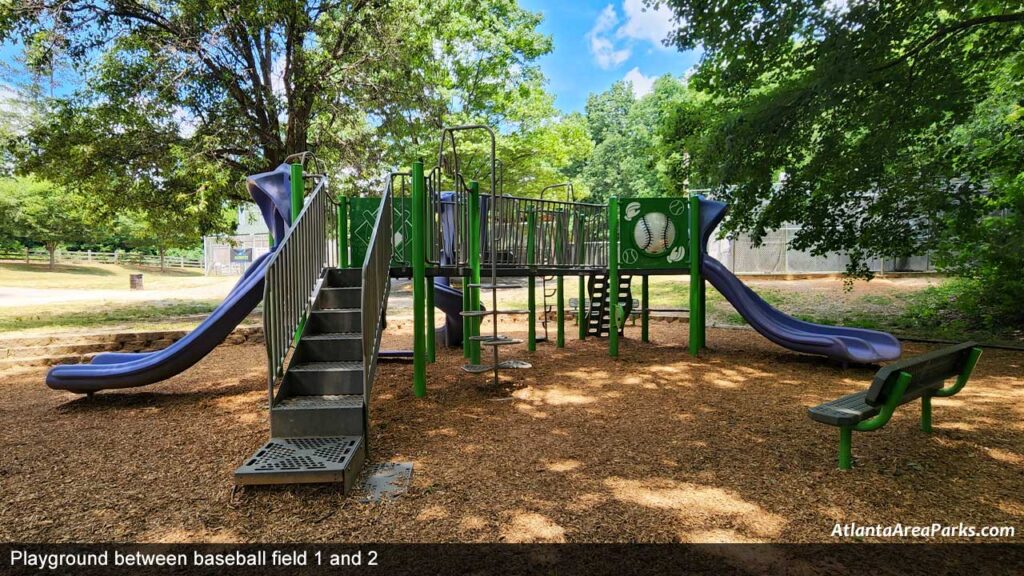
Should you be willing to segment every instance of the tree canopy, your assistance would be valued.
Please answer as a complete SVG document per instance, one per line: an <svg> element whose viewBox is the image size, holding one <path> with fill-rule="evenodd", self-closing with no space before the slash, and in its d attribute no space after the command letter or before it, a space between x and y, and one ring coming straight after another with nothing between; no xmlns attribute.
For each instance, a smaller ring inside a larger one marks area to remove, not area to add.
<svg viewBox="0 0 1024 576"><path fill-rule="evenodd" d="M968 2L941 0L879 2L824 2L812 0L713 2L709 0L667 0L682 24L670 40L681 49L704 48L703 58L691 84L710 98L700 114L681 109L667 138L692 156L683 173L697 185L711 185L732 205L727 230L749 233L757 241L769 230L791 221L803 225L793 247L820 253L846 251L852 258L851 272L865 275L868 257L918 254L938 250L950 256L979 239L970 231L1019 197L1024 157L1007 154L1020 132L1021 71L1024 15L1018 2L991 0Z"/></svg>
<svg viewBox="0 0 1024 576"><path fill-rule="evenodd" d="M541 16L522 9L514 0L446 1L423 4L407 0L211 2L188 0L153 2L75 0L55 2L42 0L0 6L0 37L22 39L33 70L43 73L62 63L82 70L86 81L73 95L52 102L52 111L29 131L20 151L28 160L20 168L69 186L85 186L138 205L144 200L119 184L143 172L148 186L190 187L192 205L213 207L231 199L246 200L240 177L275 166L290 154L312 150L340 169L335 176L355 183L373 180L431 140L442 125L474 119L513 132L553 113L535 59L550 50L551 40L536 30ZM110 178L120 169L121 181Z"/></svg>

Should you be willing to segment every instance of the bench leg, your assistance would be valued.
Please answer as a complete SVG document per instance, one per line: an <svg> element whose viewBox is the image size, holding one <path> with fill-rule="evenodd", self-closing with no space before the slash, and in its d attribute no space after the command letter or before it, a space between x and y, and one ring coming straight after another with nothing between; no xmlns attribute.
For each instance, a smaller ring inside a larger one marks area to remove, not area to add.
<svg viewBox="0 0 1024 576"><path fill-rule="evenodd" d="M844 470L849 470L852 466L852 428L848 427L840 427L839 462L839 469Z"/></svg>
<svg viewBox="0 0 1024 576"><path fill-rule="evenodd" d="M932 432L932 413L931 396L926 395L921 398L922 403L921 410L921 429L923 432L930 433Z"/></svg>

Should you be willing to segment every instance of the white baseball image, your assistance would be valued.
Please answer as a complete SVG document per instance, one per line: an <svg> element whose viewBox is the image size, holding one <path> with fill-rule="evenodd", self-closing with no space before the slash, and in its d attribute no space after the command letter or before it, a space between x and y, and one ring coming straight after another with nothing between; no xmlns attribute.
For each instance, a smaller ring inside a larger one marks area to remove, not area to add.
<svg viewBox="0 0 1024 576"><path fill-rule="evenodd" d="M633 231L634 241L638 248L650 255L660 255L669 249L675 241L676 230L674 225L665 214L658 212L646 213L637 221Z"/></svg>

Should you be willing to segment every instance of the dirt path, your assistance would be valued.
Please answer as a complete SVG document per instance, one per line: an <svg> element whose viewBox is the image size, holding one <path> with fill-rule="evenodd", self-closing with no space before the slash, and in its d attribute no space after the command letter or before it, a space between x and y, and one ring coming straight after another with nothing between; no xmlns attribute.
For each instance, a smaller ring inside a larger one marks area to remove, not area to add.
<svg viewBox="0 0 1024 576"><path fill-rule="evenodd" d="M414 482L409 493L392 503L358 504L329 487L247 489L232 497L231 471L268 437L263 347L225 345L188 372L151 388L103 393L90 400L44 388L40 369L0 372L4 387L0 410L5 420L5 449L0 452L0 539L7 541L615 541L738 541L831 542L834 523L1011 525L1024 532L1024 354L987 350L970 385L957 397L935 401L935 433L929 437L917 431L918 406L905 406L881 432L854 435L855 470L835 470L836 431L808 420L807 407L866 386L872 371L840 368L782 350L749 331L709 330L709 349L701 359L687 356L685 323L653 325L654 344L642 345L631 327L619 360L608 359L604 341L570 341L563 351L544 344L534 355L521 349L504 354L531 360L536 368L513 373L507 389L493 390L460 370L461 350L440 350L438 362L430 367L429 397L417 400L410 395L410 365L383 364L373 394L373 459L415 462ZM395 321L384 343L387 348L408 348L408 323Z"/></svg>

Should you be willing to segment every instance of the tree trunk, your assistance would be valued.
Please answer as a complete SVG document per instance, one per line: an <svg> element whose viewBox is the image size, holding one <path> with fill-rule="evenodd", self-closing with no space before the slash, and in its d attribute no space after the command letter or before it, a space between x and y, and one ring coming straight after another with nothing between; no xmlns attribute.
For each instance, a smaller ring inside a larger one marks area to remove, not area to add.
<svg viewBox="0 0 1024 576"><path fill-rule="evenodd" d="M45 247L48 252L49 256L49 269L52 270L55 268L55 252L58 246L54 244L46 244Z"/></svg>
<svg viewBox="0 0 1024 576"><path fill-rule="evenodd" d="M159 251L160 267L161 273L165 273L165 248L161 247L160 246Z"/></svg>

